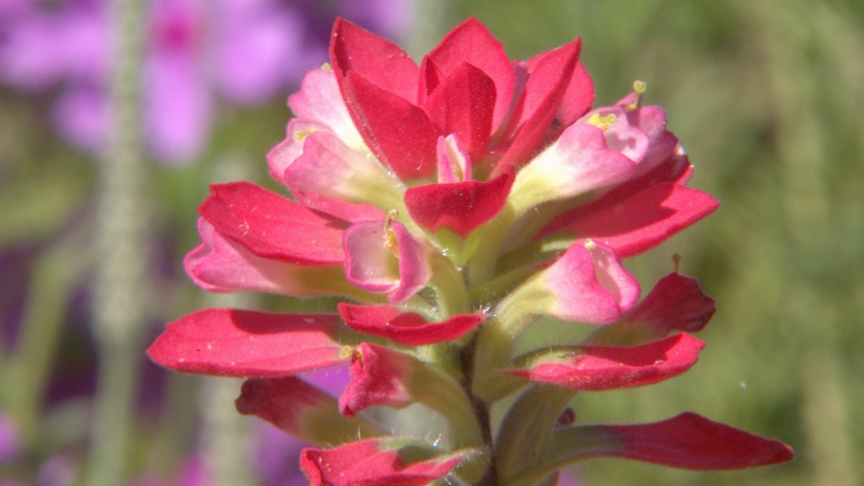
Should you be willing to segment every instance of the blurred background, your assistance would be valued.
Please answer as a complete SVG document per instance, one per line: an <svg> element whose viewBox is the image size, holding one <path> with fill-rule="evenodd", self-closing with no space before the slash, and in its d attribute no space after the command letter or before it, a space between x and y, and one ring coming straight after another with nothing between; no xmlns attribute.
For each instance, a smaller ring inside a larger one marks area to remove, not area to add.
<svg viewBox="0 0 864 486"><path fill-rule="evenodd" d="M723 203L715 214L645 255L626 261L646 291L673 268L672 254L681 255L680 272L698 278L706 293L717 300L717 314L700 337L708 343L697 366L677 379L647 388L579 395L574 403L577 423L626 423L660 420L686 410L788 443L797 450L794 462L751 471L695 473L615 460L591 460L571 471L575 484L760 485L856 485L864 482L864 379L864 144L864 3L857 0L717 0L712 2L551 0L155 0L109 4L108 0L0 0L0 485L306 485L295 464L300 445L258 421L239 416L232 407L239 383L163 372L147 361L142 352L168 321L207 305L326 311L332 302L243 295L207 296L184 277L181 259L197 243L196 210L212 182L245 179L276 188L266 175L265 153L282 138L290 114L284 100L297 89L303 72L324 62L330 26L338 14L403 44L418 59L460 20L474 14L503 42L512 58L524 58L582 36L582 59L595 81L598 105L611 104L629 92L634 79L647 82L646 103L662 105L697 169L691 186L710 192ZM326 385L344 379L332 371L313 378Z"/></svg>

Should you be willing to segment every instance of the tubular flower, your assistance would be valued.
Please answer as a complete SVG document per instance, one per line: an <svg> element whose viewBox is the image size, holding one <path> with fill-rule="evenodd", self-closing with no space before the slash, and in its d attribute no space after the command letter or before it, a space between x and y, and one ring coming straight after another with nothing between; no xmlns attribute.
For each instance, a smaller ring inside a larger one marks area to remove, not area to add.
<svg viewBox="0 0 864 486"><path fill-rule="evenodd" d="M300 465L314 484L425 484L441 479L462 484L552 484L562 467L590 457L615 456L692 469L735 469L783 462L793 457L790 447L688 413L653 425L574 425L567 408L577 391L595 391L648 385L677 376L695 365L705 343L689 335L702 329L714 313L714 301L703 294L696 280L673 273L660 281L640 303L640 286L621 261L646 251L715 210L719 203L706 193L685 187L693 168L675 136L667 130L662 108L642 105L643 83L614 106L591 108L595 88L579 60L580 40L523 61L510 61L500 44L477 19L470 19L455 28L417 65L399 46L340 19L331 33L330 64L308 73L288 103L296 117L288 123L286 138L268 154L269 173L292 194L285 197L244 182L216 185L200 209L201 244L187 255L185 267L192 280L211 291L254 290L300 296L332 295L342 299L331 314L278 314L220 309L201 311L173 322L147 352L156 362L180 371L249 377L237 406L320 448L305 449ZM515 354L514 340L543 316L559 319L561 325L588 325L597 328L583 341ZM292 376L316 368L350 363L350 382L338 399ZM401 436L388 418L418 412L416 405L429 412L423 441ZM520 390L496 429L489 420L491 407ZM374 411L383 407L398 410L386 415Z"/></svg>

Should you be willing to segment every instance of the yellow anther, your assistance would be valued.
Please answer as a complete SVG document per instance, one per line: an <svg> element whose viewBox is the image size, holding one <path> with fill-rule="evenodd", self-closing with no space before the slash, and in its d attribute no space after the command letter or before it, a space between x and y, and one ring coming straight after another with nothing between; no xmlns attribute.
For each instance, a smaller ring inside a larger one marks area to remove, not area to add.
<svg viewBox="0 0 864 486"><path fill-rule="evenodd" d="M294 137L296 141L302 141L311 134L315 132L316 130L315 128L311 128L308 130L299 130L294 133Z"/></svg>
<svg viewBox="0 0 864 486"><path fill-rule="evenodd" d="M626 109L629 111L635 110L641 106L641 99L643 94L647 89L647 84L643 81L637 80L633 82L634 98L632 102L627 105Z"/></svg>
<svg viewBox="0 0 864 486"><path fill-rule="evenodd" d="M333 71L332 66L328 63L326 62L322 64L321 69L327 71Z"/></svg>
<svg viewBox="0 0 864 486"><path fill-rule="evenodd" d="M592 114L586 122L599 128L605 132L610 126L615 124L617 118L613 113L602 117L599 113Z"/></svg>
<svg viewBox="0 0 864 486"><path fill-rule="evenodd" d="M391 209L386 215L384 223L384 229L385 233L384 237L385 241L385 247L391 250L398 250L398 243L396 234L392 227L392 221L398 217L398 211L395 209Z"/></svg>
<svg viewBox="0 0 864 486"><path fill-rule="evenodd" d="M595 249L596 248L596 244L591 238L585 240L584 245L587 250L591 251Z"/></svg>
<svg viewBox="0 0 864 486"><path fill-rule="evenodd" d="M339 354L340 359L344 359L352 357L352 356L354 352L354 347L349 345L345 345L340 349Z"/></svg>

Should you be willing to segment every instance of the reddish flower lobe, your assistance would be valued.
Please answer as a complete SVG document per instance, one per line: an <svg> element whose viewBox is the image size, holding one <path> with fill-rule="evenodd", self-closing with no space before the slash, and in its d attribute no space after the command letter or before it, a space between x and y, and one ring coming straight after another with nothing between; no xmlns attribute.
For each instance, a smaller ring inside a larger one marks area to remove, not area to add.
<svg viewBox="0 0 864 486"><path fill-rule="evenodd" d="M683 333L665 339L644 345L629 347L595 346L581 346L578 352L562 361L542 362L526 370L510 370L510 374L578 390L597 391L648 385L679 375L689 369L698 359L699 351L705 346L702 341Z"/></svg>
<svg viewBox="0 0 864 486"><path fill-rule="evenodd" d="M421 226L434 232L443 227L451 230L463 237L498 214L504 206L515 178L515 169L511 167L493 179L485 182L472 181L432 184L407 188L405 195L405 203L412 218Z"/></svg>
<svg viewBox="0 0 864 486"><path fill-rule="evenodd" d="M589 238L611 246L622 258L631 257L649 250L676 233L700 220L715 210L720 205L714 198L703 192L673 183L661 183L653 186L617 204L577 219L572 218L578 213L565 214L556 219L540 232L541 236L549 234L566 227L573 231L578 238Z"/></svg>
<svg viewBox="0 0 864 486"><path fill-rule="evenodd" d="M280 314L230 309L206 309L191 314L169 324L147 351L148 356L158 364L181 372L240 377L266 377L283 376L348 362L349 356L342 356L342 345L333 339L339 320L336 315L316 315Z"/></svg>
<svg viewBox="0 0 864 486"><path fill-rule="evenodd" d="M223 236L239 243L258 256L299 265L340 265L344 259L342 244L343 231L340 222L322 215L302 205L248 182L233 182L233 183L211 185L211 194L199 208L199 213Z"/></svg>
<svg viewBox="0 0 864 486"><path fill-rule="evenodd" d="M398 449L387 449L381 439L366 439L331 449L306 448L301 452L300 466L312 486L424 486L447 475L462 459L461 455L451 455L444 458L435 458L406 465Z"/></svg>
<svg viewBox="0 0 864 486"><path fill-rule="evenodd" d="M421 98L437 87L437 81L448 77L464 63L477 67L485 73L494 83L494 103L492 131L497 131L508 111L512 100L515 77L514 70L501 42L492 35L484 25L472 17L453 29L425 59L423 64L427 66L424 74L425 86L425 93L421 92Z"/></svg>
<svg viewBox="0 0 864 486"><path fill-rule="evenodd" d="M667 420L650 424L600 426L607 432L617 437L621 445L603 454L621 457L674 467L695 470L724 470L748 468L784 462L792 459L794 452L790 447L778 441L763 438L721 423L717 423L693 413L687 412Z"/></svg>
<svg viewBox="0 0 864 486"><path fill-rule="evenodd" d="M355 330L369 334L388 338L398 343L408 346L417 346L455 340L472 330L483 321L484 317L480 314L474 314L456 315L442 322L428 322L419 314L408 312L403 312L396 308L384 305L375 305L365 306L340 303L338 309L346 324Z"/></svg>

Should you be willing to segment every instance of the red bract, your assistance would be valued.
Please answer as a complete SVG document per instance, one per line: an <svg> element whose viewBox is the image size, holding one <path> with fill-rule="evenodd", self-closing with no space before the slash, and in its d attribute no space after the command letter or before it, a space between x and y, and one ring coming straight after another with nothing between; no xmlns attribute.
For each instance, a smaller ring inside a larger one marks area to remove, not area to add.
<svg viewBox="0 0 864 486"><path fill-rule="evenodd" d="M527 360L528 368L524 370L512 370L507 372L513 375L577 390L597 391L648 385L676 376L686 371L697 362L699 351L706 345L701 341L684 333L645 345L629 347L597 346L583 346L570 350L561 350L550 353L542 353Z"/></svg>
<svg viewBox="0 0 864 486"><path fill-rule="evenodd" d="M705 343L687 334L702 330L714 313L714 301L703 294L696 280L673 273L662 279L640 303L640 285L621 260L649 250L714 211L719 203L705 192L685 187L694 170L659 106L643 106L643 82L615 105L592 108L594 85L579 60L580 39L522 61L511 61L498 40L475 18L456 26L418 65L396 44L340 19L333 28L330 65L310 72L288 103L296 117L287 124L286 138L267 155L269 174L292 194L287 198L246 182L215 185L200 209L198 227L202 242L183 261L188 274L200 287L217 292L252 290L299 296L337 296L330 313L310 315L215 309L200 311L171 323L147 352L156 363L184 372L249 377L237 402L238 411L263 418L307 442L330 449L305 449L300 463L313 485L423 485L439 480L455 484L552 484L560 467L594 456L615 456L692 469L726 469L771 464L792 458L789 447L688 414L655 424L574 426L569 407L576 393L650 385L685 372L696 363ZM540 317L557 319L561 326L595 325L581 344L544 342L543 348L527 349L519 339ZM338 401L292 374L350 361L350 382ZM425 441L393 436L410 421ZM398 410L379 414L377 406Z"/></svg>
<svg viewBox="0 0 864 486"><path fill-rule="evenodd" d="M349 112L370 150L403 180L428 179L433 176L441 156L438 146L442 137L455 136L458 145L477 168L477 174L506 173L511 165L525 163L553 133L553 122L560 111L561 121L569 124L587 111L593 98L593 85L578 63L579 41L541 55L524 63L511 64L501 44L475 19L470 19L452 31L417 67L400 48L345 21L336 21L331 49L334 73ZM473 175L462 174L461 183L436 184L410 190L405 202L417 222L432 231L444 226L464 236L501 210L513 177L494 178L495 184L470 183ZM458 214L456 204L464 205L463 214ZM386 58L369 52L388 53ZM565 99L571 103L562 108ZM446 181L439 173L439 182Z"/></svg>
<svg viewBox="0 0 864 486"><path fill-rule="evenodd" d="M355 442L332 449L322 449L308 448L301 451L300 466L313 486L424 486L435 480L445 477L468 453L460 453L436 457L411 463L404 459L398 448L390 447L386 440L370 439ZM432 451L427 450L425 455L430 456ZM415 444L406 444L407 447Z"/></svg>
<svg viewBox="0 0 864 486"><path fill-rule="evenodd" d="M584 340L582 344L604 344L633 345L652 341L666 336L673 331L694 332L701 331L709 321L715 312L715 301L703 294L696 279L681 276L674 272L660 280L643 300L626 312L618 322L604 327L597 330Z"/></svg>
<svg viewBox="0 0 864 486"><path fill-rule="evenodd" d="M209 309L194 313L169 324L166 330L147 351L148 356L159 364L184 372L229 376L249 377L282 376L347 362L350 357L336 339L338 318L331 315L290 315L228 309Z"/></svg>
<svg viewBox="0 0 864 486"><path fill-rule="evenodd" d="M458 339L478 326L484 319L483 314L456 315L442 322L429 322L417 313L403 312L394 307L381 305L375 306L362 306L340 303L337 308L345 323L352 329L369 334L388 338L400 344L411 346L439 343Z"/></svg>
<svg viewBox="0 0 864 486"><path fill-rule="evenodd" d="M593 451L586 449L582 453L620 457L691 470L733 470L780 463L792 459L794 453L790 447L778 441L766 439L710 420L693 413L683 413L673 418L660 422L645 424L592 426L581 428L565 429L558 432L557 444L563 446L569 438L587 437L596 431L607 437L605 446L598 447Z"/></svg>
<svg viewBox="0 0 864 486"><path fill-rule="evenodd" d="M256 415L306 443L318 445L338 444L352 441L359 437L374 437L386 435L380 427L362 417L349 419L340 415L336 399L298 377L289 376L280 378L258 379L250 379L243 383L240 397L235 402L239 413Z"/></svg>

